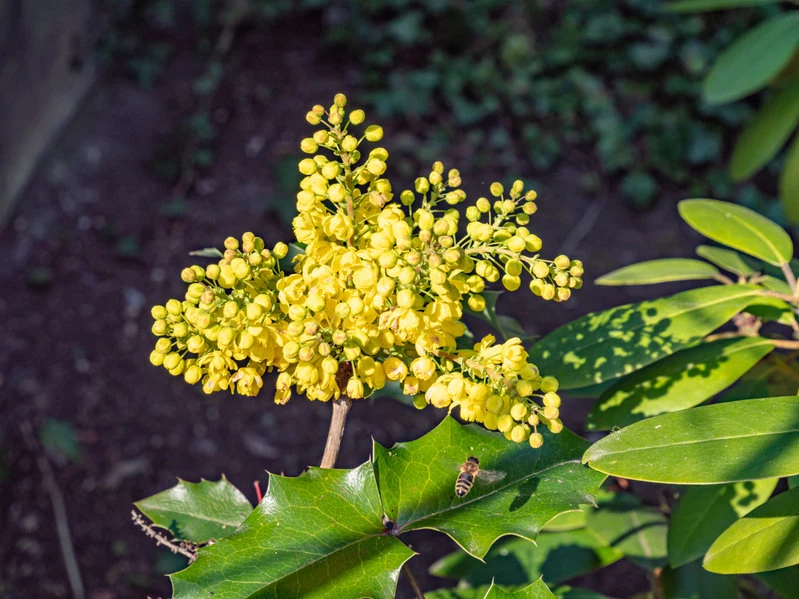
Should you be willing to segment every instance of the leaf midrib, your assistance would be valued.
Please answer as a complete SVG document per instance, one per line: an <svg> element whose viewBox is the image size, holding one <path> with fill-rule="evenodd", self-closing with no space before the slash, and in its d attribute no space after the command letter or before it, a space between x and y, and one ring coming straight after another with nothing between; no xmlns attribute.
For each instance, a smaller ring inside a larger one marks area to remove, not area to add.
<svg viewBox="0 0 799 599"><path fill-rule="evenodd" d="M726 211L722 208L711 204L710 208L719 212L723 215L729 215L728 218L730 217L736 220L736 222L752 232L773 252L774 256L779 262L780 264L784 264L785 262L775 245L765 236L761 234L759 230L750 225L749 222L743 219L735 213Z"/></svg>

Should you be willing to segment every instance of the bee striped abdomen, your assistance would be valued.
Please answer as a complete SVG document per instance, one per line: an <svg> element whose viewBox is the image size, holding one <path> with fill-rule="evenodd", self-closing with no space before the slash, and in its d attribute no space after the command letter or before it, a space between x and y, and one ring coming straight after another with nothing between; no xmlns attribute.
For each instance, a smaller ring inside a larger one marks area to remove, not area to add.
<svg viewBox="0 0 799 599"><path fill-rule="evenodd" d="M464 497L471 489L473 485L474 481L474 477L471 473L465 472L461 472L456 480L455 489L456 495L459 497Z"/></svg>

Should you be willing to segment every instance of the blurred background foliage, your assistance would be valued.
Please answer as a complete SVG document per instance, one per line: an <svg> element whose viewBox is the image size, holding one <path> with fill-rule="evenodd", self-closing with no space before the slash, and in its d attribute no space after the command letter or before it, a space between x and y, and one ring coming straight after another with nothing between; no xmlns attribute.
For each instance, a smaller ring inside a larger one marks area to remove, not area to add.
<svg viewBox="0 0 799 599"><path fill-rule="evenodd" d="M215 37L231 13L246 5L246 25L251 27L288 16L298 16L319 35L319 53L344 57L359 70L354 76L361 100L380 119L398 122L403 133L394 139L395 165L408 177L445 150L468 158L470 167L532 168L539 177L561 160L581 166L583 188L591 194L610 184L631 207L646 209L666 186L690 196L710 196L737 201L785 224L785 212L777 201L777 176L784 156L771 157L759 175L736 185L726 164L738 132L749 120L761 101L757 95L722 104L708 100L700 85L718 56L738 38L768 18L792 9L775 2L714 2L718 5L745 5L735 10L688 14L666 10L666 4L652 0L477 0L465 3L461 0L234 0L227 2L211 0L104 0L103 10L107 28L98 48L102 59L119 63L144 86L151 85L163 70L175 43L186 43L187 23L198 52L212 55ZM206 114L194 114L187 118L184 135L200 139L194 160L202 168L214 159L204 144L213 139L213 128ZM195 82L198 95L210 93L224 76L224 65L215 62Z"/></svg>

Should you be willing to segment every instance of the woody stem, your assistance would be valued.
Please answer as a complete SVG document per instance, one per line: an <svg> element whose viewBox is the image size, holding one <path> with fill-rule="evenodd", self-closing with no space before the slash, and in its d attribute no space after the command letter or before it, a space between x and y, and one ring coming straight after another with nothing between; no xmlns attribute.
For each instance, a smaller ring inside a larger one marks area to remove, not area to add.
<svg viewBox="0 0 799 599"><path fill-rule="evenodd" d="M345 426L346 418L352 404L352 400L345 396L340 397L342 398L333 401L331 421L325 448L320 467L323 468L333 468L338 456Z"/></svg>

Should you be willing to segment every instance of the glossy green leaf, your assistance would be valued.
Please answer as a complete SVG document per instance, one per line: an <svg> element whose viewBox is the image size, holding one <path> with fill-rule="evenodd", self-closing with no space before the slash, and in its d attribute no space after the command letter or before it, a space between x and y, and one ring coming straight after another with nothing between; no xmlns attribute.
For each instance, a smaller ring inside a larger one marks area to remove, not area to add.
<svg viewBox="0 0 799 599"><path fill-rule="evenodd" d="M795 475L786 478L789 490L796 487L799 487L799 475Z"/></svg>
<svg viewBox="0 0 799 599"><path fill-rule="evenodd" d="M725 574L744 574L774 570L794 565L799 563L799 489L795 488L784 492L772 498L743 518L735 522L718 537L706 554L703 565L708 571Z"/></svg>
<svg viewBox="0 0 799 599"><path fill-rule="evenodd" d="M766 501L776 486L778 479L764 479L723 485L705 485L688 488L681 493L679 502L672 513L668 537L668 549L669 561L673 568L678 568L704 555L718 536L732 523Z"/></svg>
<svg viewBox="0 0 799 599"><path fill-rule="evenodd" d="M782 0L680 0L666 5L665 10L672 12L704 12L737 8L758 6L777 3Z"/></svg>
<svg viewBox="0 0 799 599"><path fill-rule="evenodd" d="M586 510L593 509L593 506L587 505L583 505L579 510L564 512L560 514L548 522L541 531L548 532L559 532L583 528L585 525Z"/></svg>
<svg viewBox="0 0 799 599"><path fill-rule="evenodd" d="M755 577L781 596L787 599L794 599L799 588L799 566L793 566L768 572L758 573Z"/></svg>
<svg viewBox="0 0 799 599"><path fill-rule="evenodd" d="M556 330L533 345L530 351L530 358L544 374L558 377L562 389L580 388L623 376L640 369L677 351L696 344L705 336L723 324L753 301L759 293L756 287L747 285L723 285L690 290L669 297L622 306L586 315Z"/></svg>
<svg viewBox="0 0 799 599"><path fill-rule="evenodd" d="M595 284L609 286L634 285L644 285L675 281L712 279L720 272L713 266L704 261L682 258L667 258L647 261L626 266L611 272L596 279Z"/></svg>
<svg viewBox="0 0 799 599"><path fill-rule="evenodd" d="M797 135L786 155L779 181L779 195L786 215L789 221L794 224L799 223L799 135Z"/></svg>
<svg viewBox="0 0 799 599"><path fill-rule="evenodd" d="M395 537L387 534L382 521L383 513L372 464L366 463L352 470L339 470L312 468L297 478L270 475L268 489L262 501L236 533L200 550L197 560L186 569L171 576L175 599L202 598L227 599L256 597L281 599L348 596L383 598L393 597L400 568L414 553Z"/></svg>
<svg viewBox="0 0 799 599"><path fill-rule="evenodd" d="M661 574L663 592L662 599L738 599L738 582L735 576L725 576L714 574L703 569L698 560L677 569L665 567Z"/></svg>
<svg viewBox="0 0 799 599"><path fill-rule="evenodd" d="M220 539L229 535L237 529L253 510L252 506L245 496L223 476L220 480L214 482L205 480L196 483L180 480L176 486L136 502L135 506L156 525L169 530L175 538L199 543Z"/></svg>
<svg viewBox="0 0 799 599"><path fill-rule="evenodd" d="M539 580L522 589L510 590L496 584L485 585L475 588L464 588L442 589L425 594L425 599L548 599L557 599L542 581Z"/></svg>
<svg viewBox="0 0 799 599"><path fill-rule="evenodd" d="M590 447L583 457L584 462L605 473L626 478L674 484L708 484L734 482L799 474L799 396L789 396L721 403L658 416L636 423L610 434Z"/></svg>
<svg viewBox="0 0 799 599"><path fill-rule="evenodd" d="M776 155L799 123L799 78L798 78L767 101L743 129L735 145L730 162L730 174L735 181L741 181L752 176Z"/></svg>
<svg viewBox="0 0 799 599"><path fill-rule="evenodd" d="M687 223L704 236L777 266L790 262L793 255L793 244L788 234L778 225L772 221L745 207L721 201L704 199L682 200L678 206L680 214Z"/></svg>
<svg viewBox="0 0 799 599"><path fill-rule="evenodd" d="M698 345L673 354L626 377L605 392L587 415L586 428L590 430L608 430L616 426L624 426L662 413L683 410L700 404L734 383L764 357L773 350L774 346L768 339L756 337L724 339Z"/></svg>
<svg viewBox="0 0 799 599"><path fill-rule="evenodd" d="M585 528L563 532L539 534L535 542L517 538L500 541L491 548L482 562L461 551L451 553L438 560L430 568L430 573L441 577L458 579L474 587L489 583L493 580L499 584L508 585L523 585L542 577L549 584L559 583L608 565L622 558L621 552L610 547L592 531Z"/></svg>
<svg viewBox="0 0 799 599"><path fill-rule="evenodd" d="M703 97L708 103L717 104L729 102L742 98L760 89L775 77L789 61L799 45L799 12L789 11L771 18L741 36L720 54L703 84Z"/></svg>
<svg viewBox="0 0 799 599"><path fill-rule="evenodd" d="M462 426L448 416L431 432L417 440L398 444L390 449L374 444L375 468L386 514L394 522L397 533L421 529L438 530L448 535L473 556L482 557L499 537L511 534L532 540L545 524L558 514L575 509L581 504L591 503L604 477L580 465L580 457L588 443L567 430L557 435L546 435L543 447L535 451L526 443L515 444L507 441L504 436L475 425ZM495 470L505 474L501 480L491 481L478 475L472 490L463 499L455 496L454 487L461 466L469 456L479 457L481 469Z"/></svg>
<svg viewBox="0 0 799 599"><path fill-rule="evenodd" d="M696 247L696 254L721 268L740 276L746 277L755 274L756 270L746 263L737 252L725 248L703 245Z"/></svg>
<svg viewBox="0 0 799 599"><path fill-rule="evenodd" d="M587 514L587 528L593 532L609 546L622 553L624 557L642 567L649 569L665 565L667 553L666 547L667 521L663 513L653 508L642 506L637 498L628 494L620 494L608 501L600 502L598 509L592 511Z"/></svg>

